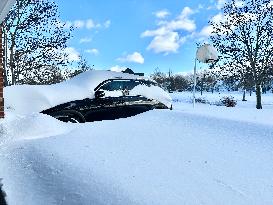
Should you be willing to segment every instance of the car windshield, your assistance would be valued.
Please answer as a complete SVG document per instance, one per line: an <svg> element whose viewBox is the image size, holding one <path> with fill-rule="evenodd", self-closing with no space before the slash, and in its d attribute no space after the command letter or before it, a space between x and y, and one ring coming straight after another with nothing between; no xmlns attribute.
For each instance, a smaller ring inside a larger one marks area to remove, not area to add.
<svg viewBox="0 0 273 205"><path fill-rule="evenodd" d="M99 89L102 90L110 91L123 90L131 90L135 87L140 84L150 86L150 85L154 85L156 84L150 81L131 80L112 80L114 81L109 81L102 85Z"/></svg>
<svg viewBox="0 0 273 205"><path fill-rule="evenodd" d="M123 90L123 82L121 81L111 81L109 82L108 82L102 86L101 87L100 89L102 90L111 91L119 90Z"/></svg>

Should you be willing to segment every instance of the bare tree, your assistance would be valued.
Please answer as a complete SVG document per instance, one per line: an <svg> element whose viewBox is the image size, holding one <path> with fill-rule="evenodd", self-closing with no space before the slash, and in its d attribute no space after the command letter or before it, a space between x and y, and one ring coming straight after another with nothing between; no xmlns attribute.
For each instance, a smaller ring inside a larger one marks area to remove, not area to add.
<svg viewBox="0 0 273 205"><path fill-rule="evenodd" d="M10 84L14 84L22 82L22 78L28 77L32 75L39 74L42 78L41 74L46 69L52 70L53 66L55 70L60 66L66 65L67 63L66 53L64 51L67 42L70 37L70 30L64 28L65 24L60 22L58 14L58 7L53 1L47 0L16 0L15 4L9 13L3 24L7 46L6 44L7 52L7 66L5 71L6 77Z"/></svg>
<svg viewBox="0 0 273 205"><path fill-rule="evenodd" d="M157 67L151 75L150 77L152 77L150 78L157 82L159 86L165 89L167 89L166 85L167 79L167 77L165 73L161 72L159 68Z"/></svg>
<svg viewBox="0 0 273 205"><path fill-rule="evenodd" d="M256 96L257 100L256 107L258 109L262 109L261 98L261 86L266 79L268 79L270 64L272 61L273 51L273 6L270 0L242 0L240 6L236 0L232 0L224 6L223 11L224 16L222 22L211 22L213 29L211 39L214 45L222 55L222 64L226 68L232 69L232 73L236 73L240 80L247 80L247 75L252 77L253 84L256 88Z"/></svg>
<svg viewBox="0 0 273 205"><path fill-rule="evenodd" d="M68 70L66 71L67 73L67 77L70 78L71 78L82 73L87 71L92 70L94 69L94 65L92 65L92 66L88 64L87 60L82 56L80 56L80 62L79 60L76 66L77 67L72 70Z"/></svg>

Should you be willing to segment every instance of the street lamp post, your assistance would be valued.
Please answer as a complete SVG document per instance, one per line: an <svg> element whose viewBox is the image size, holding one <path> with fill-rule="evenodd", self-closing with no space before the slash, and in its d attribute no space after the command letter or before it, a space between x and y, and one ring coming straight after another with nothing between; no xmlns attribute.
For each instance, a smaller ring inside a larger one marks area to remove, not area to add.
<svg viewBox="0 0 273 205"><path fill-rule="evenodd" d="M195 107L195 99L196 85L196 71L197 57L195 57L194 73L194 79L193 94L193 107Z"/></svg>

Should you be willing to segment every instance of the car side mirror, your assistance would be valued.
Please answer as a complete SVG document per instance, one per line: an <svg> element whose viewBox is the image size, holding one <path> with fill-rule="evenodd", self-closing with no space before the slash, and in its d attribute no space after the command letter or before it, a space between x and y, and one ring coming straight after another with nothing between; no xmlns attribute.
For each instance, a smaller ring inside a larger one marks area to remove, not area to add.
<svg viewBox="0 0 273 205"><path fill-rule="evenodd" d="M104 91L100 90L97 90L95 93L95 98L101 98L105 96L105 95Z"/></svg>

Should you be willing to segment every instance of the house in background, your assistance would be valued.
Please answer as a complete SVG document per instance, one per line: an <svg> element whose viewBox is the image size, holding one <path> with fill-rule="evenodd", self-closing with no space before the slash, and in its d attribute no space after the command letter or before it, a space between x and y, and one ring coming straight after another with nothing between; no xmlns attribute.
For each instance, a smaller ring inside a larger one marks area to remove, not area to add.
<svg viewBox="0 0 273 205"><path fill-rule="evenodd" d="M6 16L14 3L15 3L15 0L0 0L0 118L3 118L4 116L4 106L3 89L4 85L3 74L3 46L2 29L1 25Z"/></svg>
<svg viewBox="0 0 273 205"><path fill-rule="evenodd" d="M132 74L140 76L144 76L144 73L135 73L132 69L128 68L123 71L121 72L125 73Z"/></svg>

